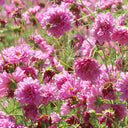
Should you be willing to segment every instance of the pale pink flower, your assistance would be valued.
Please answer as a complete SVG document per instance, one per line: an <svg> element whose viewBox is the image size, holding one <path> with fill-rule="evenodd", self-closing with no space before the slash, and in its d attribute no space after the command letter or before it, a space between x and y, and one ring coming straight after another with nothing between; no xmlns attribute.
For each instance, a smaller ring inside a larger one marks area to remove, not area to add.
<svg viewBox="0 0 128 128"><path fill-rule="evenodd" d="M59 122L61 120L61 116L60 118L59 114L55 113L57 112L54 112L50 113L51 118L52 122L52 123Z"/></svg>

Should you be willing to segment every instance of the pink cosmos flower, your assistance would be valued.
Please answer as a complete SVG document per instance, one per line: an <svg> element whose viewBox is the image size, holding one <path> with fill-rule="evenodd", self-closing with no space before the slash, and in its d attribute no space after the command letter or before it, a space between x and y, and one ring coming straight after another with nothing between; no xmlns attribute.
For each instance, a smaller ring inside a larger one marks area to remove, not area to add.
<svg viewBox="0 0 128 128"><path fill-rule="evenodd" d="M37 79L38 77L38 70L32 66L28 65L23 65L20 67L23 71L24 69L24 75L25 73L26 77L32 77L33 79Z"/></svg>
<svg viewBox="0 0 128 128"><path fill-rule="evenodd" d="M5 8L7 16L11 17L13 12L16 8L15 9L14 4L4 4L3 7Z"/></svg>
<svg viewBox="0 0 128 128"><path fill-rule="evenodd" d="M36 105L34 104L28 104L30 105L23 106L23 110L25 111L24 115L29 119L30 117L34 122L40 115L39 111Z"/></svg>
<svg viewBox="0 0 128 128"><path fill-rule="evenodd" d="M101 72L100 68L100 64L95 60L93 59L95 58L81 58L83 59L79 58L74 62L75 66L75 68L74 66L75 70L76 76L82 79L83 80L91 81L95 81L99 76Z"/></svg>
<svg viewBox="0 0 128 128"><path fill-rule="evenodd" d="M127 71L128 65L127 64L127 60L124 58L121 57L115 61L115 65L117 70L122 71Z"/></svg>
<svg viewBox="0 0 128 128"><path fill-rule="evenodd" d="M128 46L128 28L123 26L116 26L114 29L112 36L112 40L119 43L119 44L124 45L124 44Z"/></svg>
<svg viewBox="0 0 128 128"><path fill-rule="evenodd" d="M0 0L0 5L3 5L5 2L5 0Z"/></svg>
<svg viewBox="0 0 128 128"><path fill-rule="evenodd" d="M10 128L8 127L12 128L15 128L15 122L8 119L0 119L0 127L3 128Z"/></svg>
<svg viewBox="0 0 128 128"><path fill-rule="evenodd" d="M106 99L108 99L115 100L116 96L115 91L116 91L115 87L118 77L118 73L114 72L109 72L109 73L102 71L102 75L101 73L100 78L98 81L99 81L97 84L101 85L102 89L103 98Z"/></svg>
<svg viewBox="0 0 128 128"><path fill-rule="evenodd" d="M126 105L124 104L119 103L117 104L113 104L111 105L115 113L115 117L121 119L119 120L125 119L123 118L127 115L128 111L126 108Z"/></svg>
<svg viewBox="0 0 128 128"><path fill-rule="evenodd" d="M43 87L41 92L41 96L44 97L42 99L44 104L47 105L49 101L51 101L55 99L55 95L57 90L55 86L51 83L49 83L44 86Z"/></svg>
<svg viewBox="0 0 128 128"><path fill-rule="evenodd" d="M117 86L116 87L117 91L122 92L122 95L121 93L119 97L121 101L125 101L124 100L128 101L128 71L126 74L122 73L120 74L121 78L117 80Z"/></svg>
<svg viewBox="0 0 128 128"><path fill-rule="evenodd" d="M92 84L90 81L85 81L81 82L81 90L77 93L77 97L79 101L76 105L78 107L82 106L82 108L85 107L83 108L87 108L86 102L87 98L87 94L88 95L92 92L90 92L93 85Z"/></svg>
<svg viewBox="0 0 128 128"><path fill-rule="evenodd" d="M30 46L27 44L22 44L19 46L15 46L17 47L12 46L3 50L2 52L4 56L5 61L8 62L16 64L20 62L24 63L29 61L33 54L33 50L31 50Z"/></svg>
<svg viewBox="0 0 128 128"><path fill-rule="evenodd" d="M28 128L25 126L23 126L20 124L15 127L17 128Z"/></svg>
<svg viewBox="0 0 128 128"><path fill-rule="evenodd" d="M124 14L118 17L116 21L116 22L118 26L122 26L125 25L126 16L125 12Z"/></svg>
<svg viewBox="0 0 128 128"><path fill-rule="evenodd" d="M0 74L0 95L3 96L3 95L8 93L9 89L15 89L16 87L14 83L13 84L11 80L12 78L10 74L11 73L2 72L4 73ZM23 69L22 71L21 68L17 67L15 71L15 72L12 73L13 78L16 83L22 80L25 76Z"/></svg>
<svg viewBox="0 0 128 128"><path fill-rule="evenodd" d="M52 122L52 123L59 122L61 120L61 116L60 118L59 114L55 113L57 112L54 112L50 113L51 118Z"/></svg>
<svg viewBox="0 0 128 128"><path fill-rule="evenodd" d="M34 50L34 54L32 59L35 60L44 60L48 59L49 55L45 53L44 53L40 50Z"/></svg>
<svg viewBox="0 0 128 128"><path fill-rule="evenodd" d="M71 97L76 95L77 92L81 90L81 84L82 80L78 79L80 80L76 80L75 77L76 76L71 75L70 79L69 79L63 84L61 88L58 92L56 96L57 100L59 99L64 100L62 99L67 99Z"/></svg>
<svg viewBox="0 0 128 128"><path fill-rule="evenodd" d="M111 8L111 7L114 2L113 0L101 0L97 2L96 5L98 8L103 9L107 9Z"/></svg>
<svg viewBox="0 0 128 128"><path fill-rule="evenodd" d="M53 66L53 68L54 66L56 70L60 72L63 72L64 70L63 66L59 61L58 63L57 57L52 57L51 56L50 61Z"/></svg>
<svg viewBox="0 0 128 128"><path fill-rule="evenodd" d="M34 15L41 9L40 6L36 5L35 6L28 9L29 10L22 14L23 19L25 19L26 20L26 24L30 24L31 20L35 26L36 22L35 19L34 19L31 17L31 14ZM30 14L30 13L32 13Z"/></svg>
<svg viewBox="0 0 128 128"><path fill-rule="evenodd" d="M68 117L65 121L66 123L74 125L72 124L79 124L80 122L78 118L79 117L73 116Z"/></svg>
<svg viewBox="0 0 128 128"><path fill-rule="evenodd" d="M50 57L54 50L54 47L50 45L47 45L47 42L40 36L42 35L35 35L30 37L35 41L35 45L36 43L40 49L45 55L45 56Z"/></svg>
<svg viewBox="0 0 128 128"><path fill-rule="evenodd" d="M43 79L45 84L53 81L52 80L52 79L55 74L55 72L54 71L49 69L50 70L46 70L43 75Z"/></svg>
<svg viewBox="0 0 128 128"><path fill-rule="evenodd" d="M95 38L99 43L101 46L103 42L104 41L108 41L108 43L111 39L111 35L113 31L114 27L114 22L113 24L114 19L110 12L105 13L107 14L101 13L99 13L95 20L95 22L93 24L93 34Z"/></svg>
<svg viewBox="0 0 128 128"><path fill-rule="evenodd" d="M66 102L62 104L61 109L61 113L60 111L61 115L68 114L71 110L71 104L67 99Z"/></svg>
<svg viewBox="0 0 128 128"><path fill-rule="evenodd" d="M71 76L68 72L64 71L63 72L55 75L54 80L55 78L55 82L56 84L58 89L60 90L63 84L69 79L70 79Z"/></svg>
<svg viewBox="0 0 128 128"><path fill-rule="evenodd" d="M111 120L114 120L113 115L114 114L109 111L105 111L103 116L100 117L99 120L100 123L106 122L106 125L109 127L107 128L112 128L113 121Z"/></svg>
<svg viewBox="0 0 128 128"><path fill-rule="evenodd" d="M92 37L89 38L88 41L84 40L82 46L80 47L80 54L81 54L81 56L83 56L83 57L86 56L86 57L89 57L90 54L93 47L95 45L95 42L96 42L95 39ZM90 42L90 44L89 43ZM88 41L89 41L89 42ZM92 53L93 53L93 52Z"/></svg>
<svg viewBox="0 0 128 128"><path fill-rule="evenodd" d="M109 104L105 103L103 100L102 88L98 86L93 86L91 89L90 94L87 95L87 107L88 109L92 109L96 111L96 113L100 113L106 109L110 108L109 107Z"/></svg>
<svg viewBox="0 0 128 128"><path fill-rule="evenodd" d="M42 20L41 23L42 27L47 30L49 35L54 35L56 37L60 37L58 36L64 35L65 30L66 31L68 31L72 28L71 21L73 20L73 16L69 11L69 9L65 6L63 5L59 6L57 5L55 6L56 5L49 7L48 10L46 10L43 14Z"/></svg>
<svg viewBox="0 0 128 128"><path fill-rule="evenodd" d="M72 45L71 48L73 45L74 51L80 50L79 49L83 43L84 39L80 34L75 34L72 40L71 45ZM83 34L83 36L84 36L84 35Z"/></svg>
<svg viewBox="0 0 128 128"><path fill-rule="evenodd" d="M90 112L86 111L84 111L82 115L82 117L85 123L90 123L90 120L89 120L91 116L90 117Z"/></svg>
<svg viewBox="0 0 128 128"><path fill-rule="evenodd" d="M25 7L25 2L24 4L23 0L17 0L19 1L15 0L12 0L12 4L13 3L17 5L20 5L22 7L23 4Z"/></svg>
<svg viewBox="0 0 128 128"><path fill-rule="evenodd" d="M10 118L9 117L9 116L5 114L6 113L0 110L0 119Z"/></svg>
<svg viewBox="0 0 128 128"><path fill-rule="evenodd" d="M32 103L37 105L37 106L41 104L42 102L42 95L41 97L42 89L42 84L41 86L39 80L35 79L30 78L32 77L26 77L28 78L24 78L22 82L21 80L18 84L18 88L16 89L14 95L15 93L15 98L17 98L19 102L23 105L24 104L32 104Z"/></svg>

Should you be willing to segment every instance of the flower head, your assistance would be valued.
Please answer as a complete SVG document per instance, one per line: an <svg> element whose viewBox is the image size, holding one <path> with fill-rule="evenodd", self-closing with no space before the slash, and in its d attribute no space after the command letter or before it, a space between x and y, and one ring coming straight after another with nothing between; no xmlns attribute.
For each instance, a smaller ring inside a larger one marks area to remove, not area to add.
<svg viewBox="0 0 128 128"><path fill-rule="evenodd" d="M98 14L98 16L97 16L93 25L93 34L95 38L99 43L100 44L102 45L103 41L108 41L108 43L111 39L111 35L113 31L114 28L113 23L114 19L112 15L111 16L111 12L110 14L109 12L105 14L103 13Z"/></svg>
<svg viewBox="0 0 128 128"><path fill-rule="evenodd" d="M42 89L42 85L40 85L40 82L36 79L34 80L30 77L26 77L28 78L24 78L23 81L22 81L18 83L18 87L15 91L15 96L21 104L29 104L33 103L37 105L40 105L42 101L41 91Z"/></svg>
<svg viewBox="0 0 128 128"><path fill-rule="evenodd" d="M43 15L41 23L42 27L48 31L48 34L53 35L56 37L58 37L64 34L65 31L69 31L72 27L71 22L73 20L73 16L72 15L69 11L69 9L65 6L63 5L59 6L55 5L57 6L52 6L48 8L49 9L45 11Z"/></svg>
<svg viewBox="0 0 128 128"><path fill-rule="evenodd" d="M75 62L74 65L75 63L75 72L77 77L79 77L83 80L95 81L99 76L101 72L99 63L98 62L93 59L95 58L81 58L83 59L78 58Z"/></svg>
<svg viewBox="0 0 128 128"><path fill-rule="evenodd" d="M90 92L90 94L88 94L87 99L87 107L88 109L92 109L99 113L103 111L104 111L104 110L109 108L109 104L105 103L103 99L102 88L98 86L93 86Z"/></svg>
<svg viewBox="0 0 128 128"><path fill-rule="evenodd" d="M128 73L124 74L125 73L121 73L120 76L123 77L117 80L117 84L116 89L120 92L122 92L122 95L121 93L119 97L121 101L125 101L124 100L128 101Z"/></svg>
<svg viewBox="0 0 128 128"><path fill-rule="evenodd" d="M22 63L28 62L30 58L33 54L33 52L30 47L30 46L26 44L22 44L22 45L14 47L15 46L12 46L8 48L3 50L2 52L4 56L5 61L8 62L16 64L20 62L24 62Z"/></svg>
<svg viewBox="0 0 128 128"><path fill-rule="evenodd" d="M112 39L113 41L117 41L118 43L122 45L126 44L128 47L128 28L123 26L119 26L115 27L112 35Z"/></svg>

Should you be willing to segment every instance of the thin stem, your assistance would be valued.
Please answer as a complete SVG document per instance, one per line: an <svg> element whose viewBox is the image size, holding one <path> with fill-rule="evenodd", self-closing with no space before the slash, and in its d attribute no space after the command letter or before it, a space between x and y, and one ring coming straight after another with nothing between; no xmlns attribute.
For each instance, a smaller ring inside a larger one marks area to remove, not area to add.
<svg viewBox="0 0 128 128"><path fill-rule="evenodd" d="M90 9L86 7L82 1L83 0L80 0L81 4L85 7L83 8L86 8L89 13L95 18L95 16L91 11Z"/></svg>

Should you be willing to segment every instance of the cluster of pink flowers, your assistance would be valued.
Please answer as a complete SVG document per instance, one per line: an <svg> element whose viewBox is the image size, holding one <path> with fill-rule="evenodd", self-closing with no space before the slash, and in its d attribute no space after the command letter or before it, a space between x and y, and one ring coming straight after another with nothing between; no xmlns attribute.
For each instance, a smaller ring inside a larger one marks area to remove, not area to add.
<svg viewBox="0 0 128 128"><path fill-rule="evenodd" d="M0 6L3 5L0 15L0 41L4 46L0 53L0 127L5 128L51 128L66 127L95 128L101 127L116 128L119 124L123 127L127 126L128 110L128 59L127 60L128 55L127 50L128 42L127 13L121 14L120 13L123 4L122 0L87 0L89 1L83 0L46 0L29 1L29 5L25 0L11 0L10 3L4 0L0 0ZM11 42L15 44L13 47L10 43L6 45L6 42Z"/></svg>

